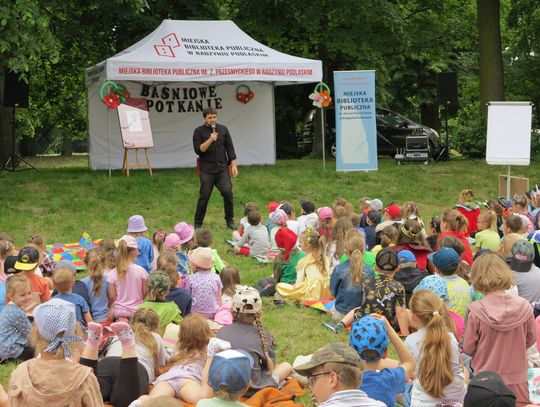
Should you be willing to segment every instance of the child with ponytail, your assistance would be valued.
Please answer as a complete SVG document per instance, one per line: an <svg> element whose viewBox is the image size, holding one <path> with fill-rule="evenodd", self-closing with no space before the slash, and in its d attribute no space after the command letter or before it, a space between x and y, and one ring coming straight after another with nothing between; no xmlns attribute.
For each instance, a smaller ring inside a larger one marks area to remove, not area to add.
<svg viewBox="0 0 540 407"><path fill-rule="evenodd" d="M325 253L326 239L313 229L307 229L301 237L301 248L307 255L299 261L296 267L296 284L280 283L276 284L276 292L282 297L298 302L302 302L310 300L327 299L331 298L331 294L329 289L330 277L330 263L328 258Z"/></svg>
<svg viewBox="0 0 540 407"><path fill-rule="evenodd" d="M275 363L275 343L271 335L263 326L261 321L262 301L259 293L255 288L245 286L235 291L232 301L233 324L222 327L217 335L219 339L230 342L232 348L248 352L254 358L254 364L251 374L251 383L246 395L249 397L262 388L269 387L279 388L281 382L287 378L293 372L290 364L285 362L277 365Z"/></svg>
<svg viewBox="0 0 540 407"><path fill-rule="evenodd" d="M473 257L470 245L467 238L468 234L467 230L468 222L464 215L459 212L455 209L447 209L443 214L441 218L441 232L438 239L439 243L445 236L452 236L457 238L464 245L465 251L460 258L468 264L472 266Z"/></svg>
<svg viewBox="0 0 540 407"><path fill-rule="evenodd" d="M407 337L405 343L416 361L416 370L413 385L410 405L417 407L431 407L441 403L462 405L467 390L468 374L460 359L459 346L453 334L454 328L451 324L443 300L432 291L418 290L412 295L410 303L412 325L416 327L417 331Z"/></svg>
<svg viewBox="0 0 540 407"><path fill-rule="evenodd" d="M86 253L84 260L87 270L88 276L81 280L87 290L90 308L90 311L93 321L98 322L104 322L108 320L109 316L108 291L108 285L107 278L105 275L106 266L104 257L100 249L92 249Z"/></svg>
<svg viewBox="0 0 540 407"><path fill-rule="evenodd" d="M371 269L367 266L363 264L363 254L365 247L365 240L363 234L357 230L350 230L346 235L344 243L344 248L347 260L335 267L330 280L330 290L335 300L335 305L331 315L335 319L342 319L348 312L362 304L362 296L363 288L362 283L365 275L372 275Z"/></svg>
<svg viewBox="0 0 540 407"><path fill-rule="evenodd" d="M472 358L471 366L475 372L479 372L488 370L497 372L516 396L516 406L522 406L530 403L527 380L527 349L535 343L535 324L533 309L527 300L518 296L509 295L505 292L515 283L512 272L502 257L494 253L485 253L477 258L473 264L471 276L473 285L476 290L484 294L484 298L470 304L468 316L463 341L463 351Z"/></svg>
<svg viewBox="0 0 540 407"><path fill-rule="evenodd" d="M109 320L113 321L117 319L125 321L132 317L138 307L144 300L146 293L146 281L149 275L144 268L133 263L138 255L138 250L137 241L133 236L125 235L119 239L117 251L117 264L115 268L110 271L107 277L108 286L109 312Z"/></svg>
<svg viewBox="0 0 540 407"><path fill-rule="evenodd" d="M475 236L475 245L477 250L484 249L488 249L495 251L499 249L500 243L500 237L497 228L497 214L493 211L487 210L481 212L478 218L478 231Z"/></svg>

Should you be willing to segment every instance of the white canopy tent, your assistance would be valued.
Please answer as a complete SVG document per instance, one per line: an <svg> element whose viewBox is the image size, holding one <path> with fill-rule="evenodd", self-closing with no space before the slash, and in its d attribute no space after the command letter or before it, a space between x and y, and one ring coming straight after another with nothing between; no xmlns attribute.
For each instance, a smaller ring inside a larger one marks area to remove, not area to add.
<svg viewBox="0 0 540 407"><path fill-rule="evenodd" d="M192 145L193 129L203 123L201 110L208 105L217 109L220 122L228 127L234 140L239 164L275 164L274 85L320 82L322 78L322 61L301 58L281 53L257 42L242 31L231 21L190 21L164 20L156 30L129 48L91 68L86 69L91 169L122 168L123 149L117 115L106 107L99 98L99 90L105 79L124 84L133 98L147 98L154 143L151 155L153 168L193 167L196 158ZM254 96L246 103L237 99L238 93L250 93Z"/></svg>

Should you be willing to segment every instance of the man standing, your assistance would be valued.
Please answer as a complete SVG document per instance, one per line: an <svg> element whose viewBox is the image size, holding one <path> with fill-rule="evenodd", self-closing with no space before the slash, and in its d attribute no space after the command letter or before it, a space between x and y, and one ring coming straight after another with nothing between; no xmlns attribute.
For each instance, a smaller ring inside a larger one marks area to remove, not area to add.
<svg viewBox="0 0 540 407"><path fill-rule="evenodd" d="M199 155L200 181L200 191L194 221L195 228L200 228L203 223L208 203L214 186L219 190L223 198L226 224L230 229L237 229L234 222L232 186L230 176L236 177L238 172L233 142L227 127L217 123L217 113L215 109L208 107L203 110L204 124L194 130L193 143L195 153Z"/></svg>

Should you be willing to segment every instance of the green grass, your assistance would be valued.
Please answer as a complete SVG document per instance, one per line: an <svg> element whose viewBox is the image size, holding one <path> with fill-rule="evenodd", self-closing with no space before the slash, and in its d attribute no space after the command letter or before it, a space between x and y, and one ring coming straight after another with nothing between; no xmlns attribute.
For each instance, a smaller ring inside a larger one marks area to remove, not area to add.
<svg viewBox="0 0 540 407"><path fill-rule="evenodd" d="M0 174L0 207L2 211L0 233L9 233L20 247L31 234L41 234L48 243L61 242L68 243L77 241L84 230L96 238L117 238L126 232L128 217L134 214L143 214L150 232L160 229L170 231L177 222L184 220L192 223L198 192L198 180L193 169L155 170L153 178L144 171L134 171L129 179L116 170L110 179L107 171L90 171L87 167L87 156L78 156L68 159L57 157L40 157L31 160L44 174L39 174L34 171L20 171ZM411 164L398 166L391 159L380 159L378 172L335 172L335 162L327 162L327 172L323 174L322 161L303 159L278 161L275 166L260 166L240 167L240 175L234 180L235 210L237 222L242 215L244 202L252 201L257 203L264 218L268 201L288 200L299 211L298 199L309 198L318 206L331 205L336 196L346 198L357 207L360 197L380 198L386 204L393 200L400 203L410 200L418 202L423 219L428 220L456 203L458 193L465 187L474 189L478 200L498 197L498 174L506 174L506 168L489 166L482 161L457 160L424 166ZM289 304L282 308L273 308L267 303L264 313L264 323L278 343L278 361L293 361L297 354L308 354L328 343L348 340L345 334L335 335L322 327L321 322L330 319L314 310ZM214 232L214 245L224 260L239 268L243 284L255 284L260 278L271 276L271 265L258 265L254 260L226 254L225 238L230 238L230 231L225 228L222 199L215 189L209 204L205 225ZM534 164L528 167L512 167L513 175L529 177L532 185L540 178L540 168ZM13 366L0 366L0 382L5 385Z"/></svg>

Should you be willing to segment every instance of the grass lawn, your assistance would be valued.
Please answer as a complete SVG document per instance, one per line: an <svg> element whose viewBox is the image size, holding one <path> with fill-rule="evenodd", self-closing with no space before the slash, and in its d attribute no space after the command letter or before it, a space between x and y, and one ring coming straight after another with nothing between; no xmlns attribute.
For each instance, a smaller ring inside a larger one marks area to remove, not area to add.
<svg viewBox="0 0 540 407"><path fill-rule="evenodd" d="M77 156L72 158L48 157L35 158L30 161L42 170L42 175L32 171L4 172L0 174L2 216L0 222L0 232L10 234L21 247L31 234L41 234L48 243L77 241L84 230L95 238L117 238L126 232L128 217L134 214L143 214L150 233L158 229L171 230L177 222L184 220L192 224L198 192L198 180L193 169L155 170L153 178L146 171L134 171L129 179L116 170L110 179L106 171L93 172L87 169L87 156ZM456 203L458 193L466 187L475 190L478 200L490 199L498 197L498 174L506 174L506 168L486 165L484 161L459 160L427 165L396 165L392 159L379 159L379 170L375 172L335 172L335 162L328 161L326 175L322 169L322 161L308 159L279 161L275 166L239 167L240 174L234 181L236 221L242 216L244 203L252 201L258 204L263 218L267 216L266 206L268 201L288 200L299 211L299 199L310 199L318 206L330 206L336 197L347 198L357 207L360 197L380 198L386 204L393 200L399 204L412 199L419 204L422 218L427 221L434 215L440 215L444 209ZM314 310L289 304L282 308L273 308L268 303L264 310L264 323L278 343L278 361L293 361L297 354L307 354L328 343L348 340L345 334L335 335L320 325L329 318ZM226 254L224 239L230 238L230 231L225 228L222 199L216 189L208 206L205 226L211 228L214 234L214 248L218 249L223 259L239 269L243 284L254 284L261 278L271 275L271 265L260 265L254 260ZM534 164L528 167L512 167L512 175L529 177L531 186L540 179L540 168ZM0 367L0 382L5 386L13 366ZM303 400L309 404L307 395Z"/></svg>

